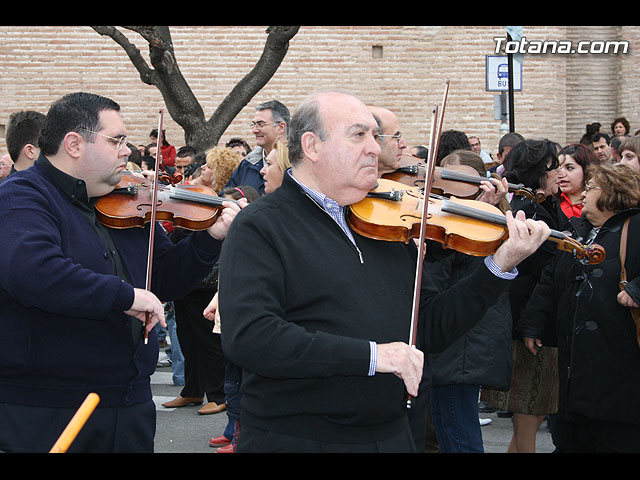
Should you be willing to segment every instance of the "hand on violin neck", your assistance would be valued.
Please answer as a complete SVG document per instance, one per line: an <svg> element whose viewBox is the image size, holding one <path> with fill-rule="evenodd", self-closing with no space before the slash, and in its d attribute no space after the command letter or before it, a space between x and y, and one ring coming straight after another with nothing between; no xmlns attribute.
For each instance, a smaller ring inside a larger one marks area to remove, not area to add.
<svg viewBox="0 0 640 480"><path fill-rule="evenodd" d="M509 190L509 186L507 181L504 177L501 181L496 180L494 181L484 180L480 182L480 186L481 194L475 200L480 201L496 206L505 198Z"/></svg>
<svg viewBox="0 0 640 480"><path fill-rule="evenodd" d="M498 249L494 255L494 262L501 268L502 272L507 272L511 271L521 262L536 251L549 236L551 234L551 230L547 224L542 221L535 221L531 219L526 219L524 212L518 211L515 218L511 211L507 211L505 215L508 229L508 238Z"/></svg>
<svg viewBox="0 0 640 480"><path fill-rule="evenodd" d="M239 211L247 205L247 200L244 197L236 202L228 202L226 201L222 203L223 209L213 225L207 229L208 233L214 238L218 240L223 240L226 236L233 220Z"/></svg>

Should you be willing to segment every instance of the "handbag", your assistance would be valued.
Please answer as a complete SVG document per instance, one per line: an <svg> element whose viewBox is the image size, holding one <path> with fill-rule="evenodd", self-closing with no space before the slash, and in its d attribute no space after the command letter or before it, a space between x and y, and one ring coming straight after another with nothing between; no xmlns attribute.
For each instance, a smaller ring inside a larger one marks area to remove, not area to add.
<svg viewBox="0 0 640 480"><path fill-rule="evenodd" d="M627 242L628 225L631 217L628 217L624 223L621 235L620 244L620 255L621 271L619 287L622 292L626 288L627 282L625 263L626 246ZM640 346L640 307L630 307L631 314L636 326L636 339L639 346Z"/></svg>

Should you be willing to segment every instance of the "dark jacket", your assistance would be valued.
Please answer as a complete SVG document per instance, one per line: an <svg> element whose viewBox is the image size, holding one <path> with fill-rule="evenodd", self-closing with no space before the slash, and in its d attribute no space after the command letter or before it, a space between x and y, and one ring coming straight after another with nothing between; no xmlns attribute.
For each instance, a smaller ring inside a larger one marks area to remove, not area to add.
<svg viewBox="0 0 640 480"><path fill-rule="evenodd" d="M631 216L629 231L626 267L629 281L628 293L640 304L640 251L635 247L640 241L640 209L633 209L618 213L604 224L593 241L606 249L606 260L596 265L584 265L574 259L572 253L558 252L542 277L521 317L519 332L522 337L540 338L548 324L552 324L557 334L560 389L559 414L570 420L588 419L597 422L635 426L635 447L640 447L640 350L636 341L635 326L629 310L618 303L617 298L620 275L619 244L622 224L625 218ZM579 236L585 240L592 226L583 218L571 220Z"/></svg>
<svg viewBox="0 0 640 480"><path fill-rule="evenodd" d="M402 380L392 374L368 375L370 364L370 343L407 342L409 338L416 259L416 245L374 240L354 234L356 245L352 243L334 220L302 190L289 175L285 175L282 186L274 192L251 203L238 214L224 243L221 256L219 300L223 347L232 362L243 368L242 423L287 434L327 441L360 442L386 438L406 428L406 396ZM418 347L428 351L441 351L473 325L510 282L495 276L482 264L468 277L456 283L451 292L440 296L427 274L423 279ZM468 295L472 285L477 295Z"/></svg>
<svg viewBox="0 0 640 480"><path fill-rule="evenodd" d="M429 355L429 367L431 371L433 387L458 384L485 386L499 390L506 390L510 387L512 367L512 327L510 306L507 292L503 292L496 303L492 305L472 328L442 352ZM426 262L425 265L439 290L444 291L469 274L483 261L483 257L475 257L448 250L446 255L438 261ZM427 247L427 258L431 251L438 248L438 244L430 242Z"/></svg>
<svg viewBox="0 0 640 480"><path fill-rule="evenodd" d="M151 399L150 378L157 364L158 346L155 329L150 333L148 345L141 342L140 321L123 314L133 305L133 287L145 289L149 228L107 229L98 225L83 184L53 167L42 155L32 168L15 174L0 186L0 389L0 402L26 405L77 408L89 392L97 392L101 399L98 408L137 404ZM205 232L197 232L175 247L157 223L152 274L152 290L163 302L184 295L207 273L218 256L221 244ZM110 239L113 243L108 248L104 241Z"/></svg>
<svg viewBox="0 0 640 480"><path fill-rule="evenodd" d="M262 147L256 147L243 159L235 170L227 183L223 189L227 187L235 187L247 185L254 187L261 197L264 193L264 180L260 172L264 164L264 151Z"/></svg>
<svg viewBox="0 0 640 480"><path fill-rule="evenodd" d="M514 340L519 338L515 332L519 319L521 311L525 306L546 265L550 263L557 250L557 245L552 241L547 241L540 246L537 251L518 265L518 276L512 283L509 289L509 295L511 306L511 312L514 332L513 336ZM537 203L523 196L514 196L510 203L514 215L518 210L523 210L528 218L545 222L552 230L557 230L560 225L558 215L559 210L555 198L547 197L542 203ZM556 346L556 340L553 336L553 329L546 329L545 334L549 336L543 339L545 344L549 346Z"/></svg>

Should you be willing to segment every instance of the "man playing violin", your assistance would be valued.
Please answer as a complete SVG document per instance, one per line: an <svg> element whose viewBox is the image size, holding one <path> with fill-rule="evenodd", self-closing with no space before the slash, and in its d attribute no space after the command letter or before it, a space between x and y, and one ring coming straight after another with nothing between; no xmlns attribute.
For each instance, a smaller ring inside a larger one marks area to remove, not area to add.
<svg viewBox="0 0 640 480"><path fill-rule="evenodd" d="M219 301L223 346L230 359L244 369L241 431L237 452L407 452L415 450L407 418L406 395L417 396L425 351L441 351L469 328L506 288L517 264L537 249L549 234L547 225L507 213L509 237L487 262L440 296L429 277L422 277L418 349L408 344L417 255L416 244L375 240L356 234L346 222L346 207L363 199L377 183L380 146L375 138L378 126L368 107L353 95L343 92L322 92L302 103L294 113L289 131L291 167L278 190L243 209L232 224L221 254Z"/></svg>
<svg viewBox="0 0 640 480"><path fill-rule="evenodd" d="M75 92L53 103L38 141L42 152L33 167L14 175L0 187L0 264L4 265L0 277L0 405L0 452L45 452L50 449L87 395L93 391L101 397L98 406L73 442L69 451L88 452L152 452L155 429L155 411L149 379L159 358L155 324L165 324L162 302L185 294L206 275L219 256L222 241L239 208L228 202L218 220L206 231L198 232L174 247L159 225L155 226L152 286L146 289L149 224L144 228L112 229L98 223L93 205L97 199L114 191L130 151L126 145L126 130L116 102L97 95ZM146 329L149 343L142 341Z"/></svg>
<svg viewBox="0 0 640 480"><path fill-rule="evenodd" d="M370 106L370 109L378 125L378 132L376 135L381 150L378 156L378 173L380 177L386 173L390 173L396 171L400 166L403 152L408 146L402 135L399 126L399 121L396 115L388 109L380 107Z"/></svg>

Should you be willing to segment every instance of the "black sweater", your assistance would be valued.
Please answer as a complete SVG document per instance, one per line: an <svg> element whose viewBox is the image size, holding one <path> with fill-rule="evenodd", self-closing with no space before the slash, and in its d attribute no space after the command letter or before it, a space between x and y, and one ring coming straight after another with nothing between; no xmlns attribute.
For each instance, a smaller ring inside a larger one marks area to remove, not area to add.
<svg viewBox="0 0 640 480"><path fill-rule="evenodd" d="M385 438L399 431L406 415L404 382L390 373L368 376L371 342L409 341L416 253L415 245L373 240L354 234L357 249L333 219L285 175L283 186L242 210L233 223L221 254L219 295L223 348L232 361L243 368L242 422L282 433L323 440L335 439L338 434L344 441L368 441ZM469 277L458 282L452 290L439 295L427 275L421 293L419 348L440 352L473 325L510 282L494 275L482 264Z"/></svg>

